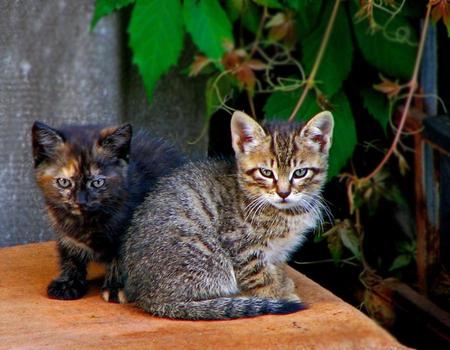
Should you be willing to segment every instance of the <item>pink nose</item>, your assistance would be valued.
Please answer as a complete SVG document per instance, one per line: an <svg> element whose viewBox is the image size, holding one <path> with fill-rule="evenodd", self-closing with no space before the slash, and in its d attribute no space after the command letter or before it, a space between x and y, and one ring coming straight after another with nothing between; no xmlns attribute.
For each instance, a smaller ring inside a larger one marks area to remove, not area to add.
<svg viewBox="0 0 450 350"><path fill-rule="evenodd" d="M290 194L292 192L288 191L277 191L277 194L283 199L287 198Z"/></svg>

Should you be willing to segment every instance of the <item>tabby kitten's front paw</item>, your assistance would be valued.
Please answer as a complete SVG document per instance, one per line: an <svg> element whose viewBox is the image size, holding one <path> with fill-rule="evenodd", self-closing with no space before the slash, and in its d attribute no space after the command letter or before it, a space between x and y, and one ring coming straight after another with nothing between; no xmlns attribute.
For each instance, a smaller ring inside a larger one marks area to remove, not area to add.
<svg viewBox="0 0 450 350"><path fill-rule="evenodd" d="M102 298L107 302L118 303L123 304L127 303L127 301L124 290L121 288L113 288L103 287L102 290Z"/></svg>
<svg viewBox="0 0 450 350"><path fill-rule="evenodd" d="M47 289L47 293L50 298L54 299L67 300L71 300L78 299L85 295L87 291L87 284L86 280L70 279L69 280L55 279L48 285Z"/></svg>

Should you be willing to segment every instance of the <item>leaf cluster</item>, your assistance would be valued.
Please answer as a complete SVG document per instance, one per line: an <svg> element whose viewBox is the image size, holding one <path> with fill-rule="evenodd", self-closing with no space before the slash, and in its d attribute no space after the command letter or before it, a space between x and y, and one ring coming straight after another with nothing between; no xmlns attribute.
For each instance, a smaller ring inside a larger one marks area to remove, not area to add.
<svg viewBox="0 0 450 350"><path fill-rule="evenodd" d="M198 50L193 60L189 75L206 74L210 76L206 89L207 117L211 116L218 108L232 108L226 103L235 96L246 92L251 100L257 94L263 95L265 100L262 110L266 119L287 119L295 105L315 62L318 50L331 13L333 2L325 0L163 0L97 0L92 27L104 16L128 6L132 6L131 17L128 27L129 41L133 56L133 61L138 67L143 80L149 101L151 101L156 82L172 67L176 66L185 44L185 38L188 34ZM358 139L353 112L343 84L353 69L353 57L358 49L368 65L373 67L385 77L404 80L411 75L416 50L417 36L409 17L411 11L404 1L393 1L368 9L364 7L364 2L354 0L340 6L327 47L317 73L314 85L296 116L297 120L304 121L322 109L330 109L334 113L336 125L333 146L331 150L329 177L336 176L352 156ZM363 104L385 131L388 125L393 103L383 92L369 85L360 91Z"/></svg>
<svg viewBox="0 0 450 350"><path fill-rule="evenodd" d="M219 109L231 110L244 107L235 104L239 96L246 96L252 114L258 118L288 120L305 88L308 92L295 117L297 121L306 121L321 110L332 110L335 120L333 144L330 152L329 179L338 175L351 159L359 139L355 114L349 97L352 87L348 77L370 71L378 72L379 78L373 78L358 90L359 102L386 133L396 103L403 98L402 93L413 70L418 40L414 22L422 12L417 3L403 0L359 0L341 1L331 32L313 80L308 79L318 63L318 55L332 17L334 0L97 0L92 23L92 29L102 17L131 6L131 17L127 29L133 62L138 66L150 103L157 81L172 67L176 67L188 36L196 48L188 74L192 76L204 75L208 77L205 93L207 121ZM344 218L323 236L336 263L342 261L343 252L350 252L355 259L362 260L361 227ZM365 205L374 212L380 197L395 201L402 200L397 188L389 187L381 173L374 181L360 188L349 199L356 210ZM431 0L433 8L433 20L449 25L447 0ZM393 271L412 262L410 249L401 253L392 266Z"/></svg>

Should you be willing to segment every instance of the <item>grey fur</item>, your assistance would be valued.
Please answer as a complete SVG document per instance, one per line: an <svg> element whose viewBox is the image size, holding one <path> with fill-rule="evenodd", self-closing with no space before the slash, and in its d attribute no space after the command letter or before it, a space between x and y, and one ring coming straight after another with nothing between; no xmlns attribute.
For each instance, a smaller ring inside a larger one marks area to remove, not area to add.
<svg viewBox="0 0 450 350"><path fill-rule="evenodd" d="M252 198L246 190L246 181L241 169L242 165L224 161L210 160L185 164L160 181L156 188L136 211L131 225L127 233L122 254L122 262L128 275L125 290L128 301L135 301L137 306L154 315L179 319L228 319L266 314L283 314L300 310L303 306L295 292L293 283L284 273L283 266L290 253L300 245L307 231L313 228L321 218L319 210L309 207L283 211L267 204L253 211ZM292 131L272 137L281 141L280 145L293 135ZM321 182L325 181L326 171L317 174ZM298 146L288 145L293 153Z"/></svg>

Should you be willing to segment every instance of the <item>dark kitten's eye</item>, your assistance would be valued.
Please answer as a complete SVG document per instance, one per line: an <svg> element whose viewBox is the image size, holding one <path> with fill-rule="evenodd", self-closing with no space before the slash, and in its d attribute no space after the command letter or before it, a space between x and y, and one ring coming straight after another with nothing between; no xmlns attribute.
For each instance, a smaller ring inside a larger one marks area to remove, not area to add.
<svg viewBox="0 0 450 350"><path fill-rule="evenodd" d="M65 189L69 188L72 184L71 181L65 178L58 178L57 181L56 181L59 187Z"/></svg>
<svg viewBox="0 0 450 350"><path fill-rule="evenodd" d="M273 176L273 172L271 170L264 168L260 168L259 170L262 176L270 178L274 177Z"/></svg>
<svg viewBox="0 0 450 350"><path fill-rule="evenodd" d="M106 181L102 178L99 178L91 182L91 186L95 188L99 188L103 186L105 182Z"/></svg>
<svg viewBox="0 0 450 350"><path fill-rule="evenodd" d="M302 168L295 170L292 177L297 179L305 177L308 173L309 169L307 168Z"/></svg>

